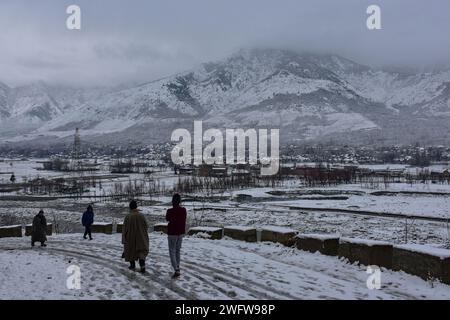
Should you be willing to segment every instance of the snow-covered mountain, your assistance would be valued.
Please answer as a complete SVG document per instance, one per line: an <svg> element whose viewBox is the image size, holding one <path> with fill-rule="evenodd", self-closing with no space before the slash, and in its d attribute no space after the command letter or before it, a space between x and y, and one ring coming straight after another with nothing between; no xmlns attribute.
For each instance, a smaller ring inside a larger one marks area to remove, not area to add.
<svg viewBox="0 0 450 320"><path fill-rule="evenodd" d="M9 88L5 85L1 83L0 84L0 119L6 118L10 116L9 115L8 108L7 109L8 104L7 100Z"/></svg>
<svg viewBox="0 0 450 320"><path fill-rule="evenodd" d="M118 143L132 142L145 144L160 141L169 141L172 129L179 127L191 128L193 120L203 120L206 126L221 128L246 128L253 127L280 128L282 142L313 140L329 140L358 143L401 143L406 142L445 143L450 136L450 130L447 125L450 118L450 71L408 74L398 72L375 70L335 55L301 54L283 50L256 49L240 51L222 61L204 64L195 69L166 78L125 89L78 89L50 87L42 83L16 88L0 85L0 133L3 139L12 141L40 139L56 141L72 135L75 128L79 127L85 139L105 143Z"/></svg>

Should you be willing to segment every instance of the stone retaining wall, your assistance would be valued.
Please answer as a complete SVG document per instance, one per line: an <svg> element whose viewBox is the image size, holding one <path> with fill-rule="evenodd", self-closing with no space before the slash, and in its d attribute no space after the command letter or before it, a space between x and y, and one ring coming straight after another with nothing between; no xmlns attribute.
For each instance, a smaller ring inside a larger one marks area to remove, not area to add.
<svg viewBox="0 0 450 320"><path fill-rule="evenodd" d="M31 236L32 230L32 225L30 224L25 226L25 236ZM51 224L47 224L47 228L46 233L47 236L51 236L52 235L53 225Z"/></svg>
<svg viewBox="0 0 450 320"><path fill-rule="evenodd" d="M0 227L0 238L11 237L22 237L22 226L18 225L14 225L16 226L8 226Z"/></svg>
<svg viewBox="0 0 450 320"><path fill-rule="evenodd" d="M297 231L290 229L286 228L272 227L268 226L270 227L263 227L261 231L261 241L268 241L278 243L280 243L287 246L293 246L295 243L295 237L297 233Z"/></svg>
<svg viewBox="0 0 450 320"><path fill-rule="evenodd" d="M438 279L447 284L450 284L450 256L440 256L431 252L420 252L420 250L416 250L407 246L394 246L393 251L393 264L392 268L397 271L401 270L407 273L418 276L425 280L433 278Z"/></svg>
<svg viewBox="0 0 450 320"><path fill-rule="evenodd" d="M347 258L351 263L356 262L365 265L374 265L391 269L392 265L393 248L392 244L376 241L367 241L356 239L341 238L339 243L338 256Z"/></svg>
<svg viewBox="0 0 450 320"><path fill-rule="evenodd" d="M159 224L155 224L153 228L153 231L158 232L164 233L167 234L168 232L168 223L157 223Z"/></svg>
<svg viewBox="0 0 450 320"><path fill-rule="evenodd" d="M339 236L332 236L309 234L299 234L296 238L296 247L301 250L312 252L319 252L325 255L336 256L338 255L339 243Z"/></svg>
<svg viewBox="0 0 450 320"><path fill-rule="evenodd" d="M224 236L225 236L238 240L249 242L256 242L257 240L257 232L256 228L235 226L226 226L224 229Z"/></svg>
<svg viewBox="0 0 450 320"><path fill-rule="evenodd" d="M95 223L91 226L91 230L93 233L97 233L112 234L113 232L113 224L111 223Z"/></svg>

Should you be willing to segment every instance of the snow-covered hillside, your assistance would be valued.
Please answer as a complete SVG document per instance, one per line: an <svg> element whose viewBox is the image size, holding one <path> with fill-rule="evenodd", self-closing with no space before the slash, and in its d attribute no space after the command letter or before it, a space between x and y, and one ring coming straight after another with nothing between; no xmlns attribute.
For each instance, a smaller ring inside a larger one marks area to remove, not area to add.
<svg viewBox="0 0 450 320"><path fill-rule="evenodd" d="M450 135L446 122L450 119L450 71L410 74L375 70L335 55L300 54L281 50L242 50L221 61L203 64L197 68L166 78L125 89L95 90L66 89L49 87L41 83L19 88L0 87L0 117L3 140L23 140L53 136L57 139L72 134L75 127L79 127L89 139L114 143L131 140L139 142L168 141L172 130L176 127L191 125L193 119L204 120L207 125L220 128L229 127L263 127L280 128L283 142L304 139L337 139L367 142L368 136L379 141L410 142L420 139L437 143L447 139ZM21 123L20 130L13 130L9 124L13 121Z"/></svg>

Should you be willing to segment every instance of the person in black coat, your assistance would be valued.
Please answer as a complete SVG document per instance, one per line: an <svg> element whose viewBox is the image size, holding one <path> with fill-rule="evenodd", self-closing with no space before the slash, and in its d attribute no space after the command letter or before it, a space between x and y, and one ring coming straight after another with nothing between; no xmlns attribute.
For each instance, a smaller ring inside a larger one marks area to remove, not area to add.
<svg viewBox="0 0 450 320"><path fill-rule="evenodd" d="M82 220L82 224L85 228L85 232L83 238L86 239L87 239L87 235L89 235L89 239L92 240L91 229L91 225L93 224L94 220L94 215L93 208L90 204L87 208L87 210L83 213Z"/></svg>
<svg viewBox="0 0 450 320"><path fill-rule="evenodd" d="M46 243L47 239L46 234L47 229L47 225L46 218L45 218L43 210L40 210L38 214L34 217L32 225L31 245L34 247L35 242L41 242L41 247L46 247L45 241Z"/></svg>

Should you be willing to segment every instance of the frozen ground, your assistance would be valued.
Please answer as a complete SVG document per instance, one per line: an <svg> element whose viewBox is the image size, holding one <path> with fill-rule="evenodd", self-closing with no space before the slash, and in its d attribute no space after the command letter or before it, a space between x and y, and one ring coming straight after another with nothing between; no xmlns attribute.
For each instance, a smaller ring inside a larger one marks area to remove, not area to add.
<svg viewBox="0 0 450 320"><path fill-rule="evenodd" d="M417 196L405 195L383 196L341 194L349 197L349 200L320 200L321 195L310 195L318 198L314 200L305 199L298 195L293 197L275 196L266 193L270 188L243 190L232 192L229 198L218 202L205 198L205 202L185 202L190 226L202 225L213 226L239 225L254 226L273 225L292 228L301 232L316 233L335 233L349 237L359 237L377 240L388 241L399 244L411 243L428 244L443 247L449 245L450 235L450 226L444 221L428 221L413 219L364 215L358 212L394 213L408 215L450 217L450 197L440 196ZM60 232L82 232L82 227L80 221L82 213L88 204L94 202L96 221L103 222L121 221L128 211L126 202L97 201L88 198L79 200L73 199L62 199L54 201L0 201L0 225L29 224L40 208L44 209L49 222L58 223ZM153 203L141 203L141 209L151 225L165 220L165 213L170 204L170 197L152 197ZM251 194L254 198L243 202L236 201L233 196L240 193ZM321 208L340 209L350 209L356 213L334 212L321 212ZM339 188L327 188L319 191L337 191L344 190ZM288 208L291 206L311 209L307 210ZM304 191L316 192L316 189L300 189Z"/></svg>
<svg viewBox="0 0 450 320"><path fill-rule="evenodd" d="M69 234L50 237L47 248L30 248L27 238L0 238L0 299L271 299L450 299L450 286L436 282L432 283L404 273L382 270L382 288L378 290L369 290L366 285L367 275L365 267L349 264L334 257L312 254L270 243L248 243L231 240L212 240L190 237L184 238L182 254L182 277L176 280L171 279L166 236L156 233L150 233L150 254L148 258L148 272L144 275L128 270L125 262L120 259L122 248L119 235L95 235L94 241L83 241L80 234ZM66 285L66 268L73 263L81 267L81 290L67 290Z"/></svg>
<svg viewBox="0 0 450 320"><path fill-rule="evenodd" d="M417 216L446 218L450 219L450 196L446 197L429 196L427 197L403 196L365 196L351 195L348 200L314 200L302 199L274 202L270 203L271 205L290 206L294 206L310 208L348 209L353 210L373 212L391 214L399 214L407 216L413 215Z"/></svg>
<svg viewBox="0 0 450 320"><path fill-rule="evenodd" d="M245 204L238 206L220 207L221 210L208 209L203 212L199 211L193 211L193 206L186 204L191 222L201 221L202 225L218 226L237 225L260 227L267 225L272 225L291 228L304 233L338 234L347 237L357 237L390 242L398 244L410 243L427 244L439 247L448 246L449 230L446 223L440 222L404 219L332 212L322 212L295 210L291 210L274 205L266 204ZM164 221L164 211L158 207L147 212L150 221L160 222ZM407 222L407 230L405 227Z"/></svg>
<svg viewBox="0 0 450 320"><path fill-rule="evenodd" d="M401 183L396 184L392 183L386 187L372 188L358 184L345 184L331 187L315 188L277 188L276 191L287 193L277 196L267 193L275 189L265 188L258 188L234 191L233 195L243 194L250 195L256 200L260 199L267 204L285 206L295 206L309 208L323 208L346 209L374 212L399 214L407 216L410 215L427 217L450 218L450 185L446 184L416 184L412 185ZM327 196L344 196L349 199L327 199Z"/></svg>
<svg viewBox="0 0 450 320"><path fill-rule="evenodd" d="M348 184L320 187L304 187L300 180L287 180L283 186L234 190L212 194L199 193L188 195L197 197L200 201L187 201L183 204L188 208L189 226L219 226L234 225L258 227L269 225L292 228L305 233L334 233L347 237L357 237L392 242L398 244L428 244L438 247L450 247L450 224L442 219L450 219L450 184L419 183L413 184L400 183L378 184ZM99 183L80 199L62 199L52 200L41 197L38 201L25 197L18 199L7 198L14 193L5 192L0 194L0 225L29 224L40 208L45 211L48 221L58 225L60 233L82 232L80 221L82 213L88 204L94 203L95 220L99 222L121 221L128 211L128 204L125 199L121 202L115 202L110 199L90 197L110 192L116 183L145 179L143 174L131 174L102 180L101 189ZM0 172L14 172L19 183L24 177L31 178L49 176L73 177L79 173L59 173L37 170L40 165L36 159L28 161L10 161L0 162ZM151 225L165 220L165 213L170 204L170 195L160 196L149 194L141 197L140 208ZM173 186L179 178L170 171L152 173L151 177L167 187ZM440 221L402 218L411 215L420 217L439 218ZM0 183L9 184L9 174L0 174ZM400 166L382 165L384 166L368 166L374 169L395 168ZM104 168L94 175L111 175ZM237 196L241 194L251 195L241 202ZM386 215L391 216L371 216L366 213ZM22 189L16 194L24 194ZM326 209L335 211L322 211Z"/></svg>

